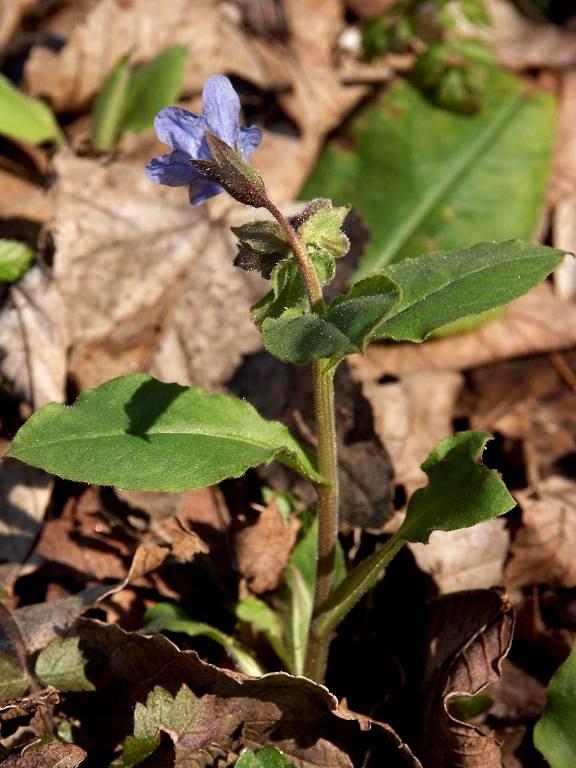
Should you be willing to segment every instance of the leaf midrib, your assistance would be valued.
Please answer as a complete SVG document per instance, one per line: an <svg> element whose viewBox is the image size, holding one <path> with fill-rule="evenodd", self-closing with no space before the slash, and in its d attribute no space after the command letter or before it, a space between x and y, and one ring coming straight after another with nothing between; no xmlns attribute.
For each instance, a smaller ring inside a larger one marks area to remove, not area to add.
<svg viewBox="0 0 576 768"><path fill-rule="evenodd" d="M461 156L456 156L455 161L448 166L453 174L448 173L444 179L441 178L437 186L432 188L428 194L424 195L420 203L415 207L413 212L396 231L392 240L380 254L379 259L371 266L370 270L392 263L395 254L401 249L442 197L446 195L457 183L489 144L504 123L522 104L521 98L517 95L514 101L505 103L496 113L494 121L488 125L484 131L480 132L476 141L464 145L464 150L469 147L469 152L464 151Z"/></svg>

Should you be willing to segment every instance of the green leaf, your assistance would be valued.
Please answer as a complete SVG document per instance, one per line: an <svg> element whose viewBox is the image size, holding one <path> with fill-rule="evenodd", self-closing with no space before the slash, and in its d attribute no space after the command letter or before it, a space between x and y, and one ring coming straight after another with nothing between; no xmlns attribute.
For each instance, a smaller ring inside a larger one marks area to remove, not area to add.
<svg viewBox="0 0 576 768"><path fill-rule="evenodd" d="M115 147L121 133L127 102L130 80L130 55L126 54L120 58L109 74L100 93L97 97L92 111L91 130L92 141L97 148L103 151L108 151Z"/></svg>
<svg viewBox="0 0 576 768"><path fill-rule="evenodd" d="M534 730L534 742L537 748L544 756L552 768L573 768L576 764L576 656L576 648L573 648L569 657L557 670L552 677L547 690L547 703L545 709Z"/></svg>
<svg viewBox="0 0 576 768"><path fill-rule="evenodd" d="M70 637L68 638L58 638L54 640L39 653L35 666L35 675L43 685L55 687L58 691L95 691L95 686L86 676L85 672L87 660L79 646L79 637Z"/></svg>
<svg viewBox="0 0 576 768"><path fill-rule="evenodd" d="M229 477L238 477L251 467L280 460L314 482L322 481L310 459L282 424L263 419L252 406L241 400L223 395L210 395L200 389L160 382L145 374L138 373L111 380L97 388L83 392L72 407L51 403L37 411L16 434L9 455L67 479L103 485L114 485L133 490L178 491L211 485Z"/></svg>
<svg viewBox="0 0 576 768"><path fill-rule="evenodd" d="M197 698L186 685L182 685L175 697L158 685L148 694L145 705L139 702L135 705L133 734L125 740L121 759L112 764L124 768L133 768L155 752L160 743L161 732L167 733L175 743L178 751L178 744L182 742L182 751L186 753L186 735L191 736L205 725L205 707L201 699Z"/></svg>
<svg viewBox="0 0 576 768"><path fill-rule="evenodd" d="M19 279L27 270L34 259L34 251L27 245L16 240L0 239L0 282L13 282Z"/></svg>
<svg viewBox="0 0 576 768"><path fill-rule="evenodd" d="M187 59L187 49L183 46L174 46L167 49L161 54L137 69L130 77L128 92L125 99L125 106L122 118L122 128L136 132L140 132L152 127L156 115L161 109L175 101L181 93Z"/></svg>
<svg viewBox="0 0 576 768"><path fill-rule="evenodd" d="M64 139L51 109L42 101L28 97L12 85L6 77L0 74L0 133L15 139L34 144L41 144L47 141L52 141L60 145L64 145Z"/></svg>
<svg viewBox="0 0 576 768"><path fill-rule="evenodd" d="M399 286L402 298L387 318L372 335L372 339L388 338L399 341L421 342L432 332L453 321L481 313L506 304L525 293L544 279L564 258L564 252L547 247L516 241L481 243L455 253L437 252L391 265L384 273Z"/></svg>
<svg viewBox="0 0 576 768"><path fill-rule="evenodd" d="M505 513L514 507L515 503L497 471L489 469L479 462L486 443L491 437L488 433L468 431L446 438L435 447L422 466L429 479L427 487L416 491L410 499L405 520L397 532L381 547L350 571L331 596L322 612L314 622L313 630L320 634L331 632L364 595L378 582L384 570L407 541L426 543L434 530L449 531L469 527Z"/></svg>
<svg viewBox="0 0 576 768"><path fill-rule="evenodd" d="M0 702L18 698L24 695L30 687L30 681L26 672L13 657L4 652L0 652Z"/></svg>
<svg viewBox="0 0 576 768"><path fill-rule="evenodd" d="M294 764L288 761L284 754L274 747L268 747L255 751L251 749L244 750L235 765L235 768L295 768Z"/></svg>
<svg viewBox="0 0 576 768"><path fill-rule="evenodd" d="M146 624L140 631L144 634L153 634L165 631L184 634L190 637L202 636L207 637L217 643L225 649L241 671L248 675L256 677L263 675L265 671L251 654L239 643L232 637L210 625L192 620L182 609L177 606L166 603L159 603L146 612Z"/></svg>
<svg viewBox="0 0 576 768"><path fill-rule="evenodd" d="M322 255L324 258L335 259L345 256L349 249L350 243L348 238L341 228L350 209L349 205L333 207L331 201L321 199L317 201L318 206L303 222L297 229L307 247L311 257Z"/></svg>
<svg viewBox="0 0 576 768"><path fill-rule="evenodd" d="M453 114L432 105L414 88L402 81L386 91L376 105L367 107L352 121L343 138L336 139L329 144L300 196L308 199L321 194L330 197L336 204L351 203L371 227L373 235L360 271L363 276L390 263L421 255L423 251L457 250L482 240L531 239L539 219L554 138L554 102L552 97L511 76L495 71L487 88L485 108L475 117Z"/></svg>
<svg viewBox="0 0 576 768"><path fill-rule="evenodd" d="M481 243L456 253L437 252L391 265L380 273L358 282L346 294L333 300L325 316L306 314L296 315L290 310L277 318L267 318L263 324L263 342L270 352L284 361L303 364L314 358L327 357L336 361L346 354L361 352L369 341L386 338L401 341L421 342L433 332L452 322L478 315L507 303L521 295L544 279L563 259L565 253L548 247L513 241L501 243Z"/></svg>
<svg viewBox="0 0 576 768"><path fill-rule="evenodd" d="M286 648L283 639L283 628L281 619L265 602L255 596L250 596L239 601L236 606L235 611L237 617L242 621L253 624L256 628L262 632L283 664L288 666L288 657Z"/></svg>
<svg viewBox="0 0 576 768"><path fill-rule="evenodd" d="M398 287L385 275L375 275L354 285L346 295L339 297L332 302L326 315L307 314L296 316L290 311L276 319L270 318L264 321L262 331L264 344L270 353L284 361L299 364L304 364L317 357L333 358L335 362L345 355L362 351L372 332L390 312L400 295Z"/></svg>
<svg viewBox="0 0 576 768"><path fill-rule="evenodd" d="M409 501L406 517L397 534L399 538L412 542L427 543L432 531L450 531L470 527L508 512L515 506L515 502L505 486L499 473L481 464L480 460L486 444L491 437L489 433L477 431L467 431L458 433L441 441L430 454L421 467L428 477L428 485L414 493Z"/></svg>

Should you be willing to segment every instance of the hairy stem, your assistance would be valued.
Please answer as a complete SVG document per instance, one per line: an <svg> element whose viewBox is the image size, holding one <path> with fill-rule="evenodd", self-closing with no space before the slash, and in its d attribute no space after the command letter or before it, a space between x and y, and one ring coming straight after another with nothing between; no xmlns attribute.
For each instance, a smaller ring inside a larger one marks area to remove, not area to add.
<svg viewBox="0 0 576 768"><path fill-rule="evenodd" d="M318 469L327 482L317 486L318 500L318 540L315 591L313 605L313 618L320 613L331 593L334 578L335 558L338 530L339 495L333 376L334 372L327 359L318 359L313 361L313 380L317 443ZM324 314L325 309L321 286L303 240L290 223L271 202L268 209L281 226L293 252L305 285L312 313ZM329 634L314 633L310 630L305 665L305 675L321 683L324 678L330 638Z"/></svg>

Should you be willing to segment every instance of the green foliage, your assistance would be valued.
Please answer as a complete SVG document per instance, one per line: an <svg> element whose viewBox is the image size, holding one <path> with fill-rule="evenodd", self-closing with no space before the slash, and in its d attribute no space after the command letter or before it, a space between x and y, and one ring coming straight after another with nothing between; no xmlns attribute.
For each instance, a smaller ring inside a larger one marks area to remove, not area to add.
<svg viewBox="0 0 576 768"><path fill-rule="evenodd" d="M273 747L268 747L255 751L248 749L244 750L238 761L237 761L234 768L295 768L294 764L289 762L282 752Z"/></svg>
<svg viewBox="0 0 576 768"><path fill-rule="evenodd" d="M87 660L79 646L79 637L74 637L55 639L44 648L37 657L35 667L35 675L43 685L55 687L58 691L92 691L96 689L93 684L86 676L86 668Z"/></svg>
<svg viewBox="0 0 576 768"><path fill-rule="evenodd" d="M278 459L313 481L321 480L310 459L282 424L264 419L246 402L223 395L210 395L199 389L160 382L145 374L132 374L109 381L98 388L82 393L72 408L51 403L38 410L19 431L11 445L10 455L66 479L139 490L177 491L210 485L229 477L238 477L251 467Z"/></svg>
<svg viewBox="0 0 576 768"><path fill-rule="evenodd" d="M155 115L161 109L178 98L183 82L186 62L186 49L181 46L173 46L146 64L132 71L129 54L121 57L108 75L102 90L96 98L92 113L91 135L94 144L99 150L108 151L114 149L123 131L128 130L138 133L152 127Z"/></svg>
<svg viewBox="0 0 576 768"><path fill-rule="evenodd" d="M184 634L190 637L196 637L201 636L206 637L214 641L224 648L237 665L239 669L247 675L258 676L262 675L265 671L248 651L232 637L218 629L205 623L192 620L185 611L177 606L166 603L158 603L146 612L146 624L140 631L144 634L153 634L165 631Z"/></svg>
<svg viewBox="0 0 576 768"><path fill-rule="evenodd" d="M167 733L176 741L202 727L203 711L202 701L195 696L186 685L182 685L175 697L158 685L148 694L145 705L137 702L134 713L134 733L125 740L121 759L112 764L118 768L133 768L154 753L160 743L161 732Z"/></svg>
<svg viewBox="0 0 576 768"><path fill-rule="evenodd" d="M572 768L576 763L576 650L574 647L569 657L558 669L553 676L548 686L546 707L534 730L534 743L552 768Z"/></svg>
<svg viewBox="0 0 576 768"><path fill-rule="evenodd" d="M49 141L60 145L64 144L64 139L51 109L42 101L28 97L18 89L4 76L0 74L0 133L11 138L34 144L41 144Z"/></svg>
<svg viewBox="0 0 576 768"><path fill-rule="evenodd" d="M315 623L316 632L323 633L332 631L364 594L375 585L389 563L407 541L427 543L432 531L450 531L468 527L504 514L515 506L515 502L506 488L498 472L487 468L479 461L485 446L490 437L489 433L469 431L458 433L441 441L430 454L422 466L429 479L428 485L414 493L409 501L406 517L400 528L388 542L354 568L338 586Z"/></svg>
<svg viewBox="0 0 576 768"><path fill-rule="evenodd" d="M284 632L282 622L277 614L262 600L254 596L250 596L239 601L236 606L235 613L239 620L252 624L257 629L262 632L279 658L287 668L290 664L283 636Z"/></svg>
<svg viewBox="0 0 576 768"><path fill-rule="evenodd" d="M13 282L19 279L28 269L34 259L34 252L30 247L25 244L15 240L5 239L0 239L0 282Z"/></svg>
<svg viewBox="0 0 576 768"><path fill-rule="evenodd" d="M384 93L378 103L361 111L346 130L344 146L335 139L328 145L300 196L306 198L328 194L338 205L349 201L365 219L374 234L359 272L363 276L388 264L436 250L459 250L481 240L531 239L539 218L554 138L554 103L550 95L527 87L524 82L510 76L497 73L491 78L485 109L473 117L451 114L429 103L416 89L405 83L399 83Z"/></svg>
<svg viewBox="0 0 576 768"><path fill-rule="evenodd" d="M13 657L4 652L0 652L0 703L11 699L15 699L24 695L30 686L30 681L26 672Z"/></svg>
<svg viewBox="0 0 576 768"><path fill-rule="evenodd" d="M368 342L378 339L421 342L434 331L456 320L469 317L503 305L518 297L537 284L560 263L564 255L561 251L516 241L500 243L481 243L456 253L437 252L391 265L381 272L358 282L346 294L335 299L324 316L309 314L297 315L290 309L277 319L267 319L263 326L263 340L267 350L284 361L303 364L314 358L327 357L336 361L347 354L362 351Z"/></svg>

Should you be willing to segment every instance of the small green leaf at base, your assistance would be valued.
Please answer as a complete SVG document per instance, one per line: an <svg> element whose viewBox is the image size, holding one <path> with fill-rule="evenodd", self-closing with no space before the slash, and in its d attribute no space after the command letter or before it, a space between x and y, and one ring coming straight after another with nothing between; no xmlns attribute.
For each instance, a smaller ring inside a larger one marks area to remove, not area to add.
<svg viewBox="0 0 576 768"><path fill-rule="evenodd" d="M130 55L126 54L120 58L109 74L102 90L98 95L94 104L91 125L91 134L94 145L103 152L114 148L121 133L130 80Z"/></svg>
<svg viewBox="0 0 576 768"><path fill-rule="evenodd" d="M282 424L263 419L252 406L241 400L223 395L210 395L200 389L160 382L145 374L133 374L108 381L96 389L84 391L72 407L51 403L37 411L19 431L11 446L10 455L66 479L97 484L118 486L126 489L175 492L215 484L226 478L241 476L248 468L280 460L314 482L322 482L308 455Z"/></svg>
<svg viewBox="0 0 576 768"><path fill-rule="evenodd" d="M486 444L491 437L490 433L469 431L458 433L441 441L430 454L421 467L428 476L428 486L416 491L410 499L405 520L396 535L405 541L427 543L432 531L450 531L468 527L503 514L514 508L515 502L505 486L499 473L481 464L480 459Z"/></svg>
<svg viewBox="0 0 576 768"><path fill-rule="evenodd" d="M552 768L573 768L576 764L576 650L575 647L568 658L555 673L550 681L547 693L548 700L544 712L534 728L534 742L537 748L544 756Z"/></svg>
<svg viewBox="0 0 576 768"><path fill-rule="evenodd" d="M288 761L284 754L274 747L268 747L255 751L248 749L244 750L235 765L235 768L295 768L294 764Z"/></svg>
<svg viewBox="0 0 576 768"><path fill-rule="evenodd" d="M4 76L0 74L0 133L14 139L34 144L41 144L46 141L52 141L61 145L65 142L51 109L42 101L28 97L18 89Z"/></svg>
<svg viewBox="0 0 576 768"><path fill-rule="evenodd" d="M15 240L5 239L0 239L0 282L13 282L19 279L26 271L34 259L34 252L30 247L23 243Z"/></svg>
<svg viewBox="0 0 576 768"><path fill-rule="evenodd" d="M57 690L74 692L95 690L93 683L87 679L85 671L87 660L79 646L79 638L74 636L69 638L58 638L54 640L41 651L36 661L35 670L36 677L46 686L54 686Z"/></svg>

